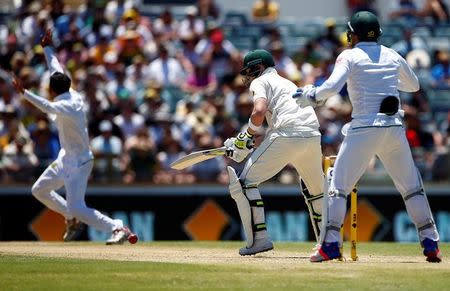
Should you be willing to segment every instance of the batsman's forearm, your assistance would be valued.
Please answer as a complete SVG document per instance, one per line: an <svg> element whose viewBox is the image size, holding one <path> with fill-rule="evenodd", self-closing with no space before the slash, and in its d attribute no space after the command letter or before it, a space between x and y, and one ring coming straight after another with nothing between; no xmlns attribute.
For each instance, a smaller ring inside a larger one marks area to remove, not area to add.
<svg viewBox="0 0 450 291"><path fill-rule="evenodd" d="M250 118L251 121L254 125L259 127L262 126L265 116L265 114L257 113L255 113L251 115ZM257 132L249 127L248 130L249 133L253 135Z"/></svg>
<svg viewBox="0 0 450 291"><path fill-rule="evenodd" d="M44 52L47 63L49 69L51 74L52 74L56 72L64 73L63 69L57 58L55 53L52 47L48 46L44 47Z"/></svg>

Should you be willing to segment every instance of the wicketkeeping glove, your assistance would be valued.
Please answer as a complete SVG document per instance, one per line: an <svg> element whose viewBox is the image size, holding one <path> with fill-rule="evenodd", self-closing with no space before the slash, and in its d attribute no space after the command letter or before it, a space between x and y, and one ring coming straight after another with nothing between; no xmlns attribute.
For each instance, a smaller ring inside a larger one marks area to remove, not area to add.
<svg viewBox="0 0 450 291"><path fill-rule="evenodd" d="M299 87L295 93L292 96L296 101L299 106L303 108L304 107L310 106L315 107L319 104L318 103L315 98L316 88L314 85L307 85L303 87Z"/></svg>

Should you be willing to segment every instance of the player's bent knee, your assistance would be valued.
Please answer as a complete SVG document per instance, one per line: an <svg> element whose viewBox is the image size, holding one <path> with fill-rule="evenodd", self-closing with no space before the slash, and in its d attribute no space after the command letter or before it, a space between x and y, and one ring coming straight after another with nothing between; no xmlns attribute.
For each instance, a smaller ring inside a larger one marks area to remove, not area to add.
<svg viewBox="0 0 450 291"><path fill-rule="evenodd" d="M34 197L39 198L45 196L46 192L39 184L40 183L34 183L31 189L31 192Z"/></svg>

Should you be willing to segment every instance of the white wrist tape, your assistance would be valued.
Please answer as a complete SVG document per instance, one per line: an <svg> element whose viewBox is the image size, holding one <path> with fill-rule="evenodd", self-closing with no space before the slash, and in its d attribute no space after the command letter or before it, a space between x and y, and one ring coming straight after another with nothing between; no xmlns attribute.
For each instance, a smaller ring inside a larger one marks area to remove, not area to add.
<svg viewBox="0 0 450 291"><path fill-rule="evenodd" d="M249 118L248 125L248 127L254 131L255 132L257 132L260 128L261 130L262 125L260 125L258 126L252 123L251 118Z"/></svg>

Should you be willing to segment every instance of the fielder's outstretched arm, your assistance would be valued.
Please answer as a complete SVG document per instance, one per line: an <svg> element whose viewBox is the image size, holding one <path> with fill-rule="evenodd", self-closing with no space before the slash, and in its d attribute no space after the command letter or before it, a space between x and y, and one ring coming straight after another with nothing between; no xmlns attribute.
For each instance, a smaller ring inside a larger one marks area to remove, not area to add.
<svg viewBox="0 0 450 291"><path fill-rule="evenodd" d="M49 68L51 74L55 73L56 72L64 73L64 71L56 56L56 55L52 47L48 46L44 47L44 52L48 68Z"/></svg>
<svg viewBox="0 0 450 291"><path fill-rule="evenodd" d="M64 71L56 56L55 51L54 53L53 46L52 31L51 29L47 29L44 34L44 35L41 40L40 43L44 50L44 53L48 68L49 68L51 74L55 73L56 72L64 73Z"/></svg>
<svg viewBox="0 0 450 291"><path fill-rule="evenodd" d="M48 100L35 94L28 90L24 90L24 97L31 103L42 111L48 114L54 114L59 115L66 114L70 113L70 110L71 104L64 100L62 101L55 101L51 102Z"/></svg>

